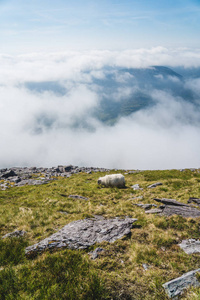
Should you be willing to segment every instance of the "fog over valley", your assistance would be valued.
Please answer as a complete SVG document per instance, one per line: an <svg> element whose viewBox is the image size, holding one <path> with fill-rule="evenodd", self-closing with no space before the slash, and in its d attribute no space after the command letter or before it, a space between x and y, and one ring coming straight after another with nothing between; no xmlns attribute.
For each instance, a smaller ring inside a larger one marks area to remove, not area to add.
<svg viewBox="0 0 200 300"><path fill-rule="evenodd" d="M24 55L0 55L1 68L0 73L0 138L1 142L0 153L0 168L15 166L54 166L60 164L65 165L70 164L82 166L93 166L111 168L136 169L163 169L200 167L200 159L199 155L200 141L200 56L199 50L183 49L172 50L162 47L121 51L106 51L39 53L35 53Z"/></svg>

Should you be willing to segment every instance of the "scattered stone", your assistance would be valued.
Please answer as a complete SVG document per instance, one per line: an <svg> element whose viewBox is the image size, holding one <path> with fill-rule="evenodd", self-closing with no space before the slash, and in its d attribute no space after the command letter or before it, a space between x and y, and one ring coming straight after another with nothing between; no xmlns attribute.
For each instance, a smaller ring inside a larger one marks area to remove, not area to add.
<svg viewBox="0 0 200 300"><path fill-rule="evenodd" d="M200 253L200 240L190 239L187 240L183 240L180 245L179 243L180 248L184 250L185 253L190 254L196 253Z"/></svg>
<svg viewBox="0 0 200 300"><path fill-rule="evenodd" d="M191 271L187 273L186 273L180 277L179 277L164 284L163 285L164 288L167 294L170 298L176 297L181 295L183 291L191 286L195 286L196 287L200 286L200 283L196 276L196 273L200 272L200 269L196 269L198 270Z"/></svg>
<svg viewBox="0 0 200 300"><path fill-rule="evenodd" d="M43 179L37 180L33 179L27 179L29 180L24 180L20 181L17 185L16 183L16 186L33 185L41 185L46 184L50 181L48 180Z"/></svg>
<svg viewBox="0 0 200 300"><path fill-rule="evenodd" d="M49 168L45 168L29 167L22 168L16 167L8 169L7 168L1 169L0 170L0 179L5 179L10 183L15 183L14 186L35 185L45 184L51 181L51 180L55 180L59 176L63 177L68 178L74 174L76 174L80 172L84 172L85 173L90 174L93 172L105 172L109 173L110 171L109 169L101 168L85 167L81 167L69 165L67 166L61 166ZM0 185L0 190L5 190L7 187ZM34 174L34 178L32 177ZM45 177L41 177L41 176L41 175Z"/></svg>
<svg viewBox="0 0 200 300"><path fill-rule="evenodd" d="M148 188L154 188L160 185L162 185L162 183L158 182L153 184L152 184L147 187Z"/></svg>
<svg viewBox="0 0 200 300"><path fill-rule="evenodd" d="M154 198L155 201L160 202L166 205L182 206L190 207L189 205L179 202L173 199L161 198L163 199Z"/></svg>
<svg viewBox="0 0 200 300"><path fill-rule="evenodd" d="M200 199L198 198L196 198L190 197L188 201L188 203L192 203L193 202L200 206Z"/></svg>
<svg viewBox="0 0 200 300"><path fill-rule="evenodd" d="M131 200L139 199L143 199L145 197L141 196L139 196L131 198Z"/></svg>
<svg viewBox="0 0 200 300"><path fill-rule="evenodd" d="M5 178L6 179L10 177L17 176L17 174L12 170L7 170L9 171L5 171L3 174L2 176L1 174L1 178Z"/></svg>
<svg viewBox="0 0 200 300"><path fill-rule="evenodd" d="M101 219L97 218L80 220L69 223L60 230L49 237L43 240L38 243L31 246L27 247L25 252L27 256L34 256L38 252L43 251L47 249L58 249L64 247L72 249L85 249L97 243L101 243L102 241L113 242L122 237L130 233L133 226L133 222L137 222L137 219L127 217L124 219L115 218L113 219Z"/></svg>
<svg viewBox="0 0 200 300"><path fill-rule="evenodd" d="M139 203L135 204L132 204L138 206L146 210L148 210L152 208L153 207L157 207L157 205L153 204L148 204Z"/></svg>
<svg viewBox="0 0 200 300"><path fill-rule="evenodd" d="M22 237L28 232L21 230L16 230L16 231L9 233L8 233L1 238L7 238L18 237Z"/></svg>
<svg viewBox="0 0 200 300"><path fill-rule="evenodd" d="M96 259L98 257L99 253L100 253L105 250L102 248L98 248L100 247L97 248L93 251L89 252L89 256L90 255L92 259Z"/></svg>
<svg viewBox="0 0 200 300"><path fill-rule="evenodd" d="M76 195L70 195L67 197L71 198L84 200L88 200L88 198L82 196Z"/></svg>
<svg viewBox="0 0 200 300"><path fill-rule="evenodd" d="M19 176L15 176L9 179L10 182L18 183L22 180L21 179Z"/></svg>
<svg viewBox="0 0 200 300"><path fill-rule="evenodd" d="M69 213L65 211L58 211L58 212L63 214L68 215Z"/></svg>
<svg viewBox="0 0 200 300"><path fill-rule="evenodd" d="M143 264L142 265L145 271L148 270L151 266L145 263Z"/></svg>
<svg viewBox="0 0 200 300"><path fill-rule="evenodd" d="M153 209L145 211L146 214L154 214L161 213L164 211L161 209Z"/></svg>
<svg viewBox="0 0 200 300"><path fill-rule="evenodd" d="M143 190L143 188L140 188L139 184L136 184L130 187L133 188L135 190Z"/></svg>

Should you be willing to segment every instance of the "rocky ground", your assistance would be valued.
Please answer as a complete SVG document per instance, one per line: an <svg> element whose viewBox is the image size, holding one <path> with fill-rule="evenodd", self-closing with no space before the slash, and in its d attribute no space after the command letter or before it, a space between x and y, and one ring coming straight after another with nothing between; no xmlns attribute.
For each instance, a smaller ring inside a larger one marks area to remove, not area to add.
<svg viewBox="0 0 200 300"><path fill-rule="evenodd" d="M69 166L61 166L48 168L26 167L23 168L17 167L0 169L0 189L5 190L10 187L18 186L31 185L38 185L45 184L52 180L55 180L58 176L63 177L69 177L73 174L78 174L76 173L84 172L90 174L93 172L107 172L110 170L103 168L95 168L91 167L91 168L68 165Z"/></svg>
<svg viewBox="0 0 200 300"><path fill-rule="evenodd" d="M106 276L110 279L114 271L115 277L124 281L116 290L119 298L107 298L111 299L166 299L178 297L182 297L186 289L192 286L198 288L200 284L199 278L200 266L199 262L200 248L199 234L200 208L200 178L199 169L192 169L159 171L119 170L111 170L103 168L89 168L69 165L49 168L39 168L35 167L0 169L0 194L2 219L0 223L2 246L8 240L14 238L24 239L28 243L23 250L26 257L23 262L30 269L29 260L34 258L33 265L40 261L39 256L45 258L49 250L52 257L57 257L55 251L63 251L69 249L83 251L82 256L91 256L90 264L99 271L102 277ZM106 188L97 184L99 176L114 173L122 173L126 179L126 187L122 189L114 188ZM0 267L6 264L0 253ZM199 299L194 297L190 298L190 293L187 299ZM146 291L139 290L141 285ZM115 292L112 286L112 293L114 296ZM48 188L43 185L49 183ZM199 296L198 289L195 295ZM127 290L123 291L125 285Z"/></svg>

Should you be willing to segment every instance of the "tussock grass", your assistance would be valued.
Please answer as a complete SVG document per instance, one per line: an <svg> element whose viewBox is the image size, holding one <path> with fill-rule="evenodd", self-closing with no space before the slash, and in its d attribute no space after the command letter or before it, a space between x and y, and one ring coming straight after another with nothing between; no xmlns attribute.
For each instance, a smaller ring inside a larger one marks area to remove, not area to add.
<svg viewBox="0 0 200 300"><path fill-rule="evenodd" d="M0 236L17 229L27 231L26 237L22 239L14 239L0 240L0 299L118 299L168 299L163 289L162 284L191 270L199 268L200 254L187 255L177 245L185 238L199 238L200 228L200 218L188 219L178 216L166 217L154 215L147 215L143 209L132 204L141 202L160 205L152 199L157 198L172 198L184 203L191 197L200 197L200 174L197 170L193 172L186 170L182 172L178 170L165 170L163 171L145 171L125 174L127 189L105 188L97 185L97 179L106 173L97 173L87 174L83 173L75 174L69 178L62 178L41 186L12 187L4 191L0 191ZM63 250L50 253L46 252L34 259L27 259L24 255L24 248L47 237L67 224L72 221L94 216L98 214L107 218L130 216L139 220L134 224L131 235L123 238L111 244L105 242L101 244L93 246L90 250L94 249L99 246L105 249L95 261L90 260L87 251ZM185 291L182 299L200 299L200 288ZM69 195L79 195L89 198L89 201L69 198ZM153 189L146 188L151 184L159 181L164 184ZM135 191L130 187L137 183L144 189ZM142 264L149 264L149 269L145 270ZM144 199L133 199L141 195ZM119 173L119 171L113 171L109 173Z"/></svg>

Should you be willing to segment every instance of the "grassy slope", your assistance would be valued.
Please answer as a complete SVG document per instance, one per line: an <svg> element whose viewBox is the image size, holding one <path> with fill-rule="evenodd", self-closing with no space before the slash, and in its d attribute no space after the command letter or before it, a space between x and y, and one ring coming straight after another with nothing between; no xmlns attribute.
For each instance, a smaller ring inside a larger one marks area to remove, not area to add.
<svg viewBox="0 0 200 300"><path fill-rule="evenodd" d="M168 299L162 287L163 283L179 276L188 271L199 268L200 254L186 255L177 245L184 238L199 238L200 228L200 218L192 219L186 219L178 216L166 217L145 214L144 210L132 204L140 202L158 204L152 198L172 198L185 203L191 197L199 197L200 191L200 176L198 172L170 170L171 171L146 171L125 175L127 189L106 188L98 187L97 182L98 177L106 174L100 173L86 174L82 173L76 174L69 178L61 178L46 185L40 186L29 186L11 188L5 191L0 191L0 236L18 229L26 230L28 233L25 239L0 240L0 298L5 299L132 299ZM32 260L24 258L24 248L48 236L58 230L71 221L82 219L94 215L102 215L106 217L118 217L130 216L138 219L132 230L132 235L110 244L106 242L100 245L106 250L97 260L91 261L86 251L75 251L63 250L52 253L45 253ZM191 289L181 298L186 299L200 299L200 289ZM88 201L67 198L71 193L89 197ZM147 186L160 180L164 185L148 190ZM144 191L133 191L131 185L139 183ZM146 272L141 264L148 263L150 267ZM143 200L130 199L141 195L145 196Z"/></svg>

